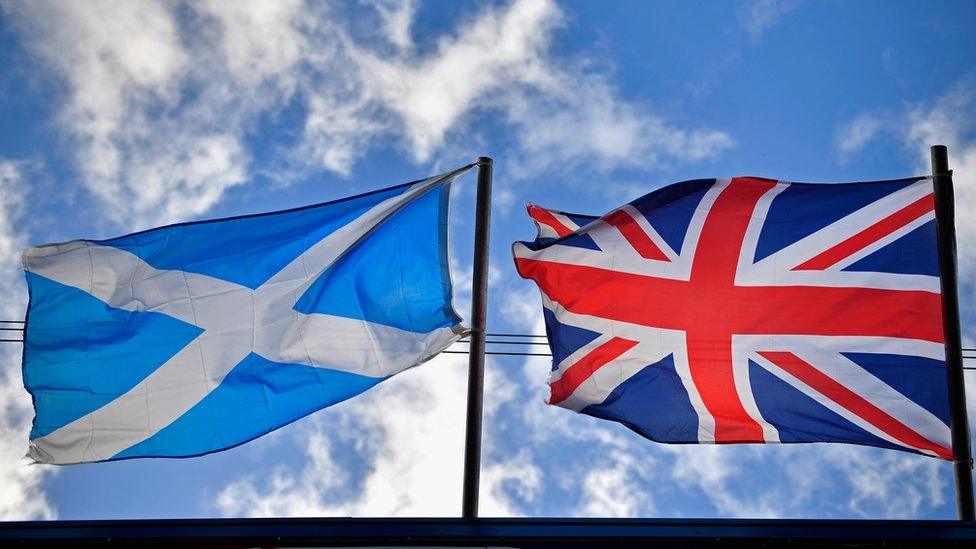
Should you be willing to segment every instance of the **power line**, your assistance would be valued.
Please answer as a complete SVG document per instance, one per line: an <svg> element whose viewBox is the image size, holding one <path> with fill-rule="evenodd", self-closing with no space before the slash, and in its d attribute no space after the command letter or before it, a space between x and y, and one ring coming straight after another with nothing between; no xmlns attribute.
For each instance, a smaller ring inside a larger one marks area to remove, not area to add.
<svg viewBox="0 0 976 549"><path fill-rule="evenodd" d="M485 344L492 344L515 345L526 345L545 346L549 344L546 342L534 342L512 341L506 341L488 340ZM458 340L457 343L470 343L470 340Z"/></svg>
<svg viewBox="0 0 976 549"><path fill-rule="evenodd" d="M495 345L538 346L547 346L549 342L541 341L518 341L488 340L485 344ZM486 335L492 337L536 339L548 337L544 334L527 334L492 332L487 332ZM552 353L521 352L511 351L487 351L486 354L490 355L513 356L532 356L551 357ZM976 360L976 348L962 348L963 353L972 353L963 355L964 360ZM24 326L0 326L0 331L23 332ZM25 325L25 320L0 320L0 324L16 324ZM0 338L0 343L23 343L23 339ZM453 354L468 354L468 350L445 350L444 353ZM470 339L461 339L455 343L470 343ZM965 366L966 370L976 370L976 366Z"/></svg>
<svg viewBox="0 0 976 549"><path fill-rule="evenodd" d="M487 332L485 336L494 337L523 338L547 338L547 334L528 334ZM511 344L534 345L545 345L548 343L540 342L496 341L488 341L485 343ZM25 324L24 320L0 320L0 324L4 323L13 324ZM15 331L23 331L23 327L0 327L0 330ZM976 352L976 347L972 348L967 348L963 347L961 351L968 352ZM464 343L468 342L467 339L462 339L457 342ZM976 357L967 357L970 358L976 358Z"/></svg>
<svg viewBox="0 0 976 549"><path fill-rule="evenodd" d="M485 355L508 356L527 356L552 357L551 353L514 352L512 351L486 351ZM469 354L468 350L445 350L441 353L448 354ZM0 342L8 342L23 343L23 339L0 339ZM489 342L486 343L495 344L500 343L521 344L518 342ZM976 356L962 356L966 360L976 360ZM968 370L976 370L976 366L964 366L963 369ZM458 341L462 343L467 343L464 341Z"/></svg>
<svg viewBox="0 0 976 549"><path fill-rule="evenodd" d="M551 357L552 355L548 353L536 353L514 352L506 352L486 351L485 354L488 355L520 356L532 356ZM441 353L450 354L468 354L468 351L445 350Z"/></svg>

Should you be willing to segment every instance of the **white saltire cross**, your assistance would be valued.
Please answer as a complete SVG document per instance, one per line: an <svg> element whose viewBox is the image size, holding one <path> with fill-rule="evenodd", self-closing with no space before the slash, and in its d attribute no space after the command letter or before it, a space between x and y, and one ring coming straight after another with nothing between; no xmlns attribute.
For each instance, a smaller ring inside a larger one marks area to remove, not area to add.
<svg viewBox="0 0 976 549"><path fill-rule="evenodd" d="M207 396L239 362L253 352L272 362L300 364L345 371L381 379L427 360L461 337L462 327L442 328L430 333L416 333L355 319L322 314L304 314L293 307L307 289L337 258L399 209L434 186L460 174L464 169L418 183L403 193L379 203L358 218L319 241L256 289L197 273L156 269L132 253L87 241L75 241L32 248L23 253L24 268L33 273L82 290L118 309L163 313L203 329L202 333L129 391L100 408L30 443L28 457L38 462L64 464L105 460L161 431Z"/></svg>

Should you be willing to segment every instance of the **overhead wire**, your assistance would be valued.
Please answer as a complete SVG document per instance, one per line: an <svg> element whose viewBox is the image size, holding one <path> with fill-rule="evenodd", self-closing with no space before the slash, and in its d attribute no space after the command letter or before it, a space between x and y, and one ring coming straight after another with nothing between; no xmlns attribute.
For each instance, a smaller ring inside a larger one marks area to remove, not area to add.
<svg viewBox="0 0 976 549"><path fill-rule="evenodd" d="M490 339L486 341L486 345L542 346L548 346L548 341L532 341L532 339L544 339L548 337L544 334L526 334L495 332L487 332L486 336L492 338L521 338L527 341L508 341L500 339ZM552 353L541 352L499 351L486 351L485 355L510 356L527 356L552 357ZM0 331L15 332L23 332L25 321L21 320L0 320ZM962 348L963 359L976 361L976 348ZM23 338L0 338L0 343L23 343ZM449 349L442 352L448 354L468 354L467 350ZM456 343L465 344L470 344L470 338L459 339ZM963 367L967 370L976 370L976 365ZM1 326L15 324L21 326Z"/></svg>

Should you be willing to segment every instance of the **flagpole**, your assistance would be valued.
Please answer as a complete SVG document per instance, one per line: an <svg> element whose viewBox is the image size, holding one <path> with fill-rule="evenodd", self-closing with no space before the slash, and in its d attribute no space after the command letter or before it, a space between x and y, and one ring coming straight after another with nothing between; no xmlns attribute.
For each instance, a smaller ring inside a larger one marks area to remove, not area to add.
<svg viewBox="0 0 976 549"><path fill-rule="evenodd" d="M469 350L469 361L463 483L462 518L477 519L480 475L485 348L487 305L487 290L489 251L489 230L491 209L492 161L491 157L480 157L478 161L478 176L474 249L471 327Z"/></svg>
<svg viewBox="0 0 976 549"><path fill-rule="evenodd" d="M962 359L959 305L958 300L957 265L952 174L948 164L947 148L943 145L933 145L930 150L935 203L935 210L938 244L944 335L948 381L951 432L958 516L960 520L975 520L972 472L973 465L966 404L964 372Z"/></svg>

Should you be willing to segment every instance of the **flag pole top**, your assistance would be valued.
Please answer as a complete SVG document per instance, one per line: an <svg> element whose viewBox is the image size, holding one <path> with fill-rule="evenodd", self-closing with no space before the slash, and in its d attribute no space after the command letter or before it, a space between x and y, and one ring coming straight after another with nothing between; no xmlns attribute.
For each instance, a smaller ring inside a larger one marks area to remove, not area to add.
<svg viewBox="0 0 976 549"><path fill-rule="evenodd" d="M933 175L952 175L952 171L949 167L948 162L947 145L937 144L930 147L931 162Z"/></svg>

